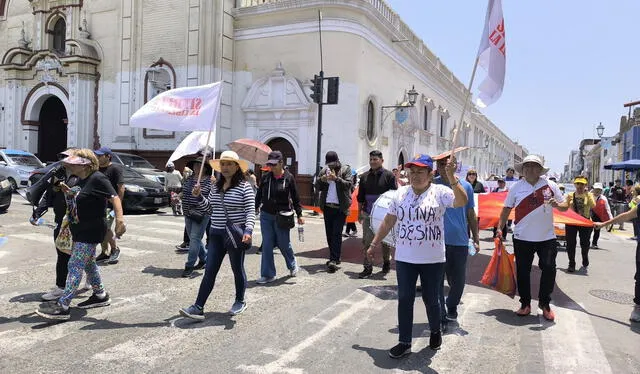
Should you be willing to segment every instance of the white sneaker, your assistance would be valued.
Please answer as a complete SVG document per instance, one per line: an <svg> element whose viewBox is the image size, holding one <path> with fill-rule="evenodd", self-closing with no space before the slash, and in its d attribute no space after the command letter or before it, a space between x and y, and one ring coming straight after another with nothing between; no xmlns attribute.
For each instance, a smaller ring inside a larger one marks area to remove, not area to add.
<svg viewBox="0 0 640 374"><path fill-rule="evenodd" d="M296 277L299 271L299 266L296 265L295 268L290 270L290 276L292 277Z"/></svg>
<svg viewBox="0 0 640 374"><path fill-rule="evenodd" d="M64 293L64 289L60 288L56 286L57 287L53 287L50 291L46 293L41 296L42 300L47 301L51 301L59 299Z"/></svg>
<svg viewBox="0 0 640 374"><path fill-rule="evenodd" d="M277 279L274 277L261 277L255 282L258 284L265 284L270 283L275 281Z"/></svg>

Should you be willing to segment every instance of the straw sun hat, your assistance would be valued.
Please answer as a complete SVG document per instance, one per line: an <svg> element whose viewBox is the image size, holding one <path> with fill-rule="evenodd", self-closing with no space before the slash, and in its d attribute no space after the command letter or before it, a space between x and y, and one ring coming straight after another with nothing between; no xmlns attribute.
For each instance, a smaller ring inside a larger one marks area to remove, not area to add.
<svg viewBox="0 0 640 374"><path fill-rule="evenodd" d="M215 159L208 162L214 170L220 172L220 161L233 161L239 166L243 173L247 171L249 167L248 162L239 158L238 154L236 152L228 150L228 151L223 151L219 159Z"/></svg>

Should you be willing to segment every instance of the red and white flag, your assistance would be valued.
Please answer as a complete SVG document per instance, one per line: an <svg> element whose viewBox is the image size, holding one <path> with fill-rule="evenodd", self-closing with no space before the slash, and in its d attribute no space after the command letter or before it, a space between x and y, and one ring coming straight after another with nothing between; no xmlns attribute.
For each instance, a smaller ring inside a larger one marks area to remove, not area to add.
<svg viewBox="0 0 640 374"><path fill-rule="evenodd" d="M166 91L156 96L134 113L130 120L130 127L155 129L169 131L209 131L215 128L220 106L222 83L218 82L202 86L178 88Z"/></svg>
<svg viewBox="0 0 640 374"><path fill-rule="evenodd" d="M487 75L478 88L480 92L478 96L477 105L484 108L498 100L502 93L504 85L506 65L506 48L505 27L501 3L501 0L489 0L484 30L478 53L478 64L487 71Z"/></svg>

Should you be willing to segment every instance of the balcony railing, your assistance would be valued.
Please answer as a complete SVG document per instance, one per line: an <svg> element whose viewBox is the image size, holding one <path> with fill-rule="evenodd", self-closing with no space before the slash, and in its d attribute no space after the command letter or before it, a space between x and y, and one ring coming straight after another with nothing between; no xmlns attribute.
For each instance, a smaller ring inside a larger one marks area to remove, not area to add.
<svg viewBox="0 0 640 374"><path fill-rule="evenodd" d="M466 93L466 86L456 78L450 70L444 65L440 61L436 56L411 29L395 12L384 0L358 0L364 3L368 3L375 9L382 20L386 20L397 32L403 36L406 41L403 45L411 45L415 52L441 73L444 78L450 82L455 88L461 92ZM284 7L289 3L293 7L303 7L304 1L286 0L236 0L236 8L244 8L257 7L263 5L268 5L280 4ZM327 0L327 5L338 3L336 0Z"/></svg>

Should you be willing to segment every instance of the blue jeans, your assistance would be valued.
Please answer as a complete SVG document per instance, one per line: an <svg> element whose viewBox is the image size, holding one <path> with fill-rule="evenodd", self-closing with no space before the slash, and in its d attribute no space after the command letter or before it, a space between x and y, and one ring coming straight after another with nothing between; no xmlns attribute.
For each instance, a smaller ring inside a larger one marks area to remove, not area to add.
<svg viewBox="0 0 640 374"><path fill-rule="evenodd" d="M202 261L206 261L207 252L202 242L203 237L208 225L210 217L206 215L201 222L197 222L185 216L185 225L189 238L189 249L187 261L185 264L185 268L190 268L195 266L196 259L200 259Z"/></svg>
<svg viewBox="0 0 640 374"><path fill-rule="evenodd" d="M209 237L209 241L205 271L199 290L195 305L204 308L206 302L214 287L216 278L224 258L228 252L229 258L234 277L236 293L236 301L243 302L247 283L247 279L244 266L245 252L241 250L228 250L224 248L223 230L211 229Z"/></svg>
<svg viewBox="0 0 640 374"><path fill-rule="evenodd" d="M420 277L422 288L422 297L426 308L429 325L432 333L440 331L440 325L441 321L439 296L441 288L441 281L444 271L445 263L422 264L416 264L399 261L396 261L396 270L398 286L398 314L399 342L403 343L410 344L412 339L413 315L417 278Z"/></svg>
<svg viewBox="0 0 640 374"><path fill-rule="evenodd" d="M290 230L278 227L276 221L276 216L265 212L260 212L260 219L262 238L261 273L261 277L271 278L276 276L276 269L274 261L274 255L273 251L275 246L279 248L285 260L288 269L292 270L297 266L290 239Z"/></svg>
<svg viewBox="0 0 640 374"><path fill-rule="evenodd" d="M341 256L342 234L342 229L346 220L346 215L339 209L326 206L323 212L324 216L325 230L326 237L329 249L329 261L340 261Z"/></svg>
<svg viewBox="0 0 640 374"><path fill-rule="evenodd" d="M466 280L466 265L468 254L468 246L454 246L446 245L446 261L443 276L441 280L440 293L439 297L441 308L441 316L444 321L447 311L455 312L460 301L463 293ZM444 282L445 276L449 287L449 291L445 304L444 289Z"/></svg>

